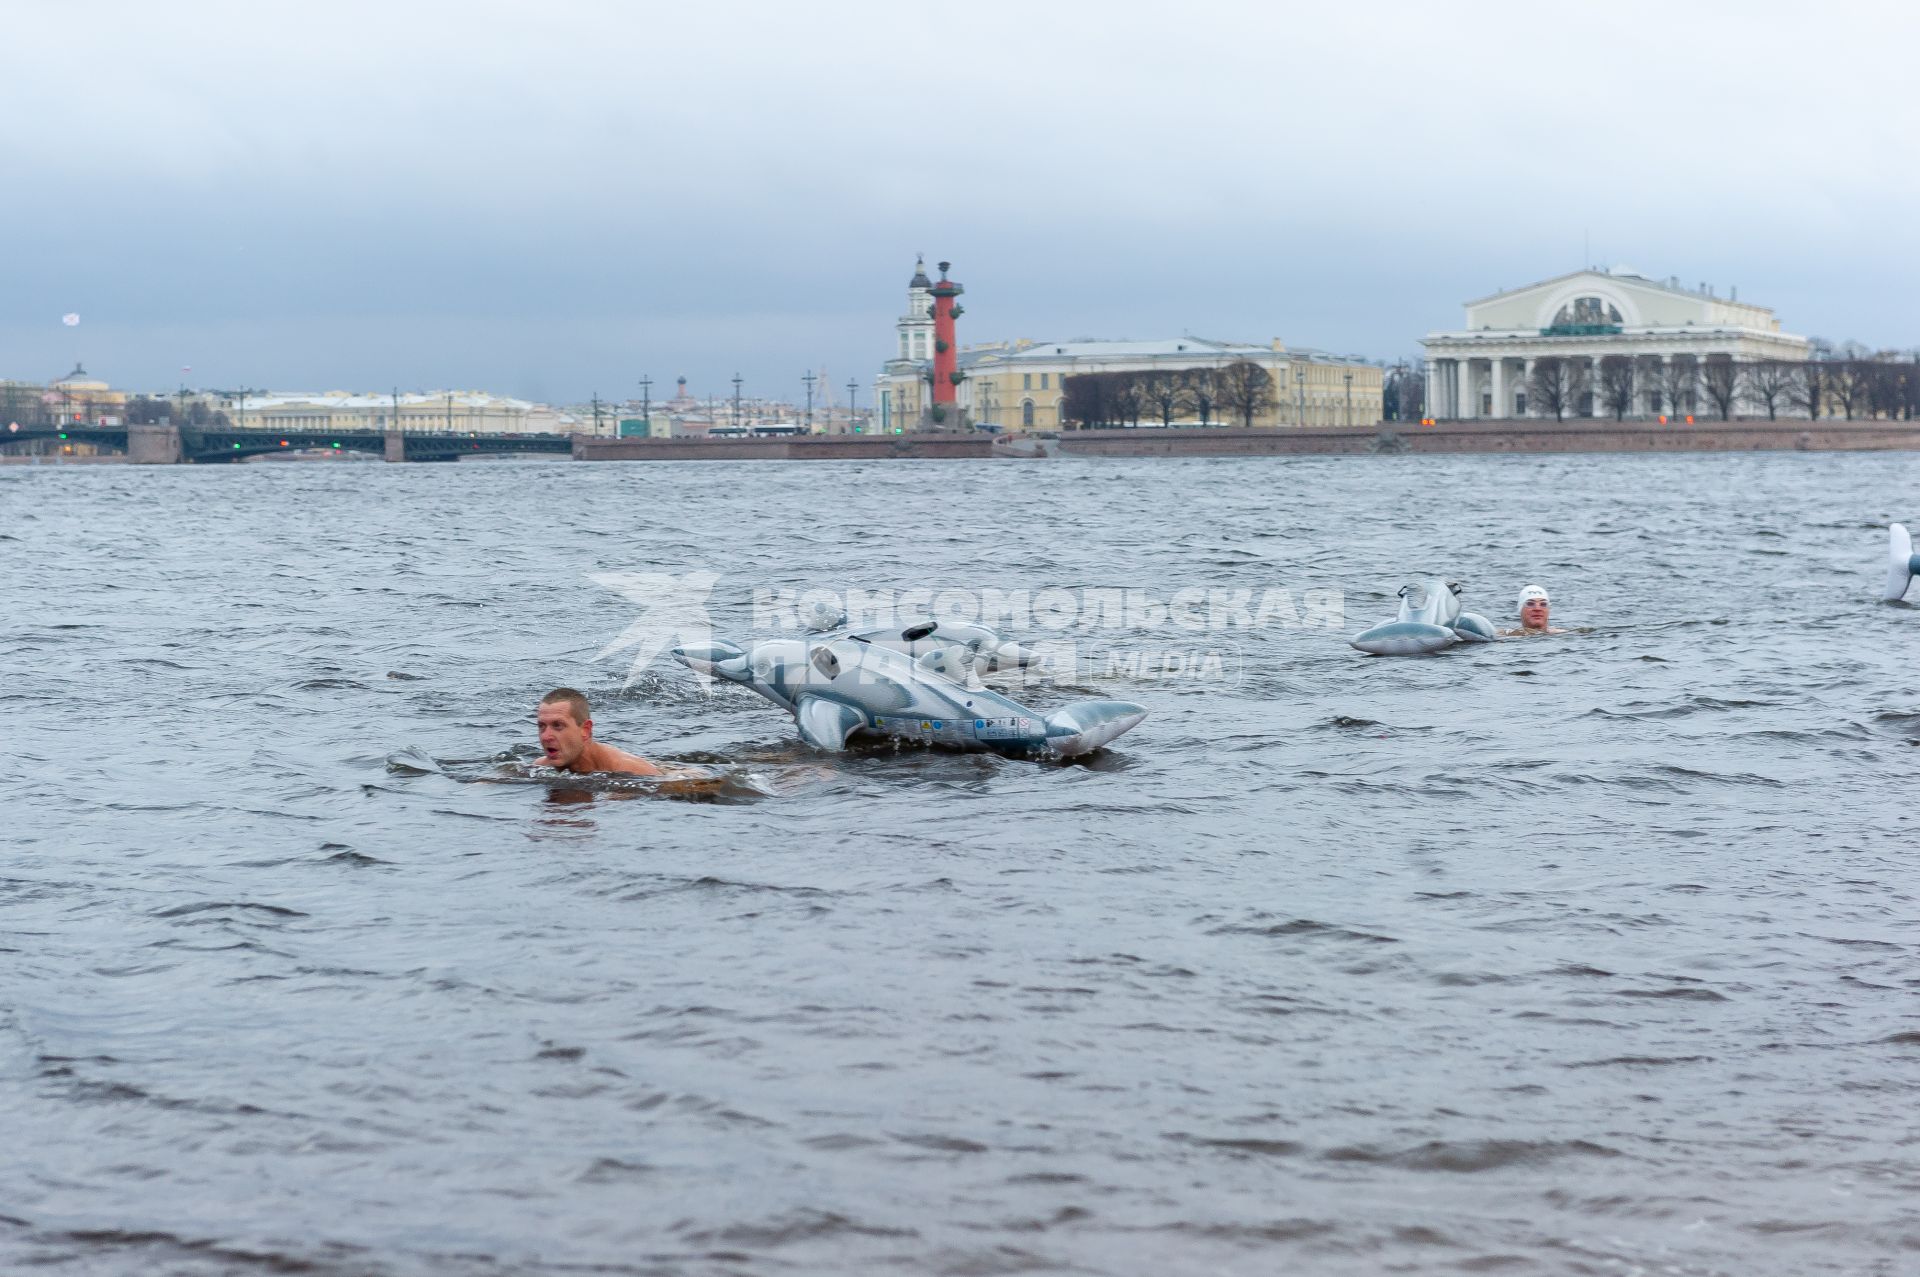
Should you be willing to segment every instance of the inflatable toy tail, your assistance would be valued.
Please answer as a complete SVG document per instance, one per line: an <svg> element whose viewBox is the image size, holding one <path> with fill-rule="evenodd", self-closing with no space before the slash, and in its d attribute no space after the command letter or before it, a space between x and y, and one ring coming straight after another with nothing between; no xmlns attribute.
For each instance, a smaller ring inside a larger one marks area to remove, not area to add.
<svg viewBox="0 0 1920 1277"><path fill-rule="evenodd" d="M1475 643L1494 641L1497 637L1497 632L1491 622L1477 614L1462 611L1455 619L1450 628L1461 642Z"/></svg>
<svg viewBox="0 0 1920 1277"><path fill-rule="evenodd" d="M1914 575L1920 572L1920 557L1913 553L1911 536L1904 525L1895 523L1890 526L1889 567L1886 587L1883 595L1884 601L1897 601L1903 598Z"/></svg>
<svg viewBox="0 0 1920 1277"><path fill-rule="evenodd" d="M1044 719L1048 747L1063 757L1074 757L1092 752L1136 726L1146 715L1146 709L1136 704L1113 701L1088 701L1068 706L1049 715Z"/></svg>
<svg viewBox="0 0 1920 1277"><path fill-rule="evenodd" d="M1461 638L1451 627L1416 620L1396 620L1374 626L1350 640L1350 645L1360 651L1375 655L1410 655L1437 652L1453 645Z"/></svg>

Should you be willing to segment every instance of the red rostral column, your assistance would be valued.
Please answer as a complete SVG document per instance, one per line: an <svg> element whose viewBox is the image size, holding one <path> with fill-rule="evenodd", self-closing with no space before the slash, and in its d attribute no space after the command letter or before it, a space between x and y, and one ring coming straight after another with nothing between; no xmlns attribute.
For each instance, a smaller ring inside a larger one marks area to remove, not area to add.
<svg viewBox="0 0 1920 1277"><path fill-rule="evenodd" d="M951 263L939 262L940 278L931 290L934 297L935 345L932 399L935 406L947 408L946 418L937 424L942 427L953 430L959 427L957 405L959 381L955 321L963 311L955 300L964 290L961 285L946 278Z"/></svg>

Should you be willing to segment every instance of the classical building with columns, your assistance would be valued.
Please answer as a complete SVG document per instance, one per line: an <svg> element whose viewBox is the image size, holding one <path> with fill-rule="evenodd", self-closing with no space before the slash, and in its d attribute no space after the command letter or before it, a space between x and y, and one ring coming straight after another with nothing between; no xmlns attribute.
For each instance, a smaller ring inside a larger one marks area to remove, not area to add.
<svg viewBox="0 0 1920 1277"><path fill-rule="evenodd" d="M1463 330L1430 332L1425 339L1428 415L1454 419L1528 417L1554 414L1530 392L1537 360L1547 356L1572 360L1582 371L1579 393L1565 407L1566 416L1613 416L1602 392L1601 362L1617 355L1631 359L1631 418L1687 413L1706 403L1700 380L1704 366L1718 362L1745 364L1804 361L1808 355L1808 339L1785 333L1769 308L1738 301L1736 289L1723 299L1707 284L1691 290L1674 278L1656 281L1624 267L1580 271L1467 303Z"/></svg>

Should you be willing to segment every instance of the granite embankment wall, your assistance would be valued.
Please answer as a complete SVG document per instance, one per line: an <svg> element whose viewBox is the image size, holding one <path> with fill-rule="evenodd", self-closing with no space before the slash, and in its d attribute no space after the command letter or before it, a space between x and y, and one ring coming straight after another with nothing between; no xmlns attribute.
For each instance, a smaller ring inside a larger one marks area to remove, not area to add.
<svg viewBox="0 0 1920 1277"><path fill-rule="evenodd" d="M1671 425L1583 420L1576 421L1496 420L1342 428L1258 428L1074 430L1040 442L1051 455L1103 457L1309 455L1405 453L1532 453L1793 450L1920 450L1920 422L1740 421ZM573 457L586 460L724 460L982 458L997 455L990 435L918 433L906 435L858 436L838 435L764 439L575 439Z"/></svg>
<svg viewBox="0 0 1920 1277"><path fill-rule="evenodd" d="M1601 421L1485 420L1424 425L1392 423L1365 428L1321 428L1075 431L1062 433L1057 450L1068 456L1170 456L1313 455L1379 453L1535 453L1792 450L1920 450L1920 424L1901 422L1806 422L1731 421L1678 425Z"/></svg>
<svg viewBox="0 0 1920 1277"><path fill-rule="evenodd" d="M663 439L641 438L611 439L575 436L573 455L576 460L778 460L799 459L844 460L904 458L986 458L992 454L992 436L980 433L918 433L910 435L822 435L779 438L718 439L685 438Z"/></svg>

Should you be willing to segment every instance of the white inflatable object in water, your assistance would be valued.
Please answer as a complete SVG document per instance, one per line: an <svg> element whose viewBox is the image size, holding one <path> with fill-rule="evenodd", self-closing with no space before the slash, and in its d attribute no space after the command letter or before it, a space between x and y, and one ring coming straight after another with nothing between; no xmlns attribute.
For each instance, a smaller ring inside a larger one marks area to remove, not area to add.
<svg viewBox="0 0 1920 1277"><path fill-rule="evenodd" d="M1372 627L1349 641L1351 646L1370 655L1411 655L1437 652L1460 642L1475 643L1493 641L1498 634L1487 618L1461 610L1459 584L1435 578L1406 585L1400 592L1401 603L1395 620Z"/></svg>
<svg viewBox="0 0 1920 1277"><path fill-rule="evenodd" d="M961 667L954 646L935 647L919 656L854 635L809 640L776 639L743 646L725 641L674 648L673 656L691 669L747 687L793 714L802 739L819 749L843 750L857 733L965 749L1024 753L1045 752L1069 758L1094 751L1137 725L1147 713L1139 704L1111 701L1083 702L1043 715L989 689L968 687L951 672Z"/></svg>
<svg viewBox="0 0 1920 1277"><path fill-rule="evenodd" d="M815 602L809 606L803 620L808 631L822 637L852 637L919 658L936 651L949 651L960 668L981 674L1024 668L1035 661L1034 653L985 626L968 622L911 616L896 629L844 630L847 618L844 609ZM952 674L958 678L964 679L964 674Z"/></svg>
<svg viewBox="0 0 1920 1277"><path fill-rule="evenodd" d="M1920 572L1920 556L1913 553L1911 536L1904 525L1896 523L1890 525L1888 574L1883 601L1897 601L1903 598L1914 575Z"/></svg>

